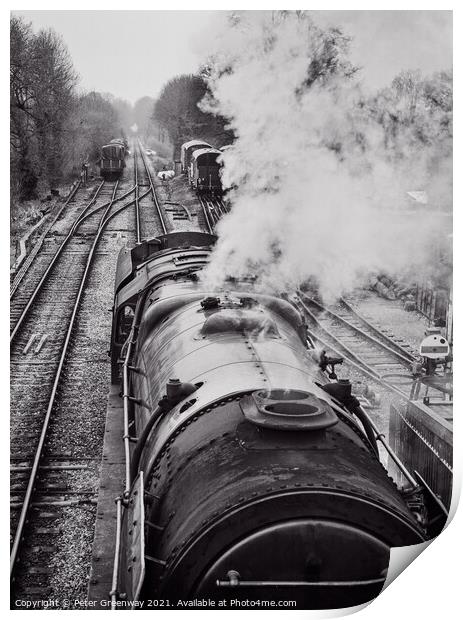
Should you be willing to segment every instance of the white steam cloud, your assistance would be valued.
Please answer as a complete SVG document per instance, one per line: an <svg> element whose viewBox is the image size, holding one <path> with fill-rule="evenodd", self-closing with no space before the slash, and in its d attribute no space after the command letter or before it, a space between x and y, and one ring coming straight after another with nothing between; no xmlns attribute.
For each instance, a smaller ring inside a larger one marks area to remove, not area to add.
<svg viewBox="0 0 463 620"><path fill-rule="evenodd" d="M204 278L211 287L220 287L227 276L239 277L251 273L257 275L262 285L275 291L292 290L306 279L315 278L324 297L332 299L366 281L369 273L382 270L392 273L421 273L429 260L429 244L444 235L446 218L403 213L407 190L425 190L447 208L451 203L450 154L446 152L444 162L439 153L432 152L438 174L430 174L429 153L411 149L398 163L389 155L380 129L367 120L358 102L361 95L354 77L346 77L350 72L347 42L336 32L328 33L318 28L307 16L294 13L245 12L231 17L216 38L217 44L212 53L210 84L213 97L201 105L228 118L237 138L233 146L223 152L224 171L223 182L230 190L232 210L218 225L219 240ZM317 64L328 57L335 37L339 51L322 69L324 76L311 82L310 71L317 73ZM364 138L357 140L360 129Z"/></svg>

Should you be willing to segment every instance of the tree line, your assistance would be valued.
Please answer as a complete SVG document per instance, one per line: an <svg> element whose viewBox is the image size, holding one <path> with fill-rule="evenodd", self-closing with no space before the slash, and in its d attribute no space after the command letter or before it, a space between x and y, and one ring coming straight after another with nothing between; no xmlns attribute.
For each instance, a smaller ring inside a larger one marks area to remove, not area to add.
<svg viewBox="0 0 463 620"><path fill-rule="evenodd" d="M33 198L39 187L54 187L78 168L83 159L96 160L101 145L135 125L141 139L165 157L178 159L181 143L199 137L218 147L232 143L235 137L228 120L214 110L213 83L218 71L231 71L230 67L217 68L213 57L195 74L179 75L168 81L157 98L143 97L133 105L109 94L77 92L78 78L63 39L52 30L32 31L31 25L13 15L10 26L11 62L10 66L11 154L11 186L13 195L21 199ZM452 153L452 74L444 71L426 77L417 71L404 71L387 87L372 95L365 96L360 90L350 112L350 135L326 135L326 146L336 152L341 159L370 148L372 135L382 143L383 155L397 162L410 156L410 152L435 154L429 161L437 166ZM307 67L306 77L296 95L301 96L314 86L328 88L343 81L352 81L358 70L349 60L349 40L340 29L332 28L318 33L319 41ZM281 12L281 19L285 19L285 12Z"/></svg>
<svg viewBox="0 0 463 620"><path fill-rule="evenodd" d="M427 77L419 71L403 71L392 80L391 84L372 94L365 94L355 80L360 68L350 62L350 39L340 28L319 29L315 27L303 11L297 18L308 22L308 41L314 39L304 79L295 95L301 97L313 88L339 90L340 107L347 112L345 125L340 133L337 127L327 131L324 140L325 146L334 151L341 160L357 155L374 152L378 157L398 166L407 159L421 159L423 173L436 174L440 166L447 166L452 154L453 124L453 88L451 71L441 71ZM219 114L214 97L214 82L221 74L234 71L231 66L221 64L212 56L196 75L181 75L167 81L153 107L152 120L166 131L174 147L174 157L179 158L180 144L191 139L201 138L218 147L232 143L235 135L229 121ZM349 102L343 101L343 84L351 84L354 95ZM276 14L276 19L285 20L289 12L282 11ZM272 45L272 31L267 44Z"/></svg>
<svg viewBox="0 0 463 620"><path fill-rule="evenodd" d="M209 93L206 70L204 67L198 75L186 74L175 77L166 83L154 105L151 118L162 129L166 131L174 148L174 159L180 159L180 145L189 140L199 138L205 140L215 146L220 147L232 143L235 134L227 127L227 118L205 111L198 105Z"/></svg>
<svg viewBox="0 0 463 620"><path fill-rule="evenodd" d="M12 199L23 200L35 197L39 191L55 187L67 179L69 175L79 169L84 160L96 160L100 145L121 134L120 116L116 108L107 98L96 92L82 93L77 92L78 77L67 49L61 37L50 28L34 33L30 24L19 17L12 16L10 22L10 162Z"/></svg>

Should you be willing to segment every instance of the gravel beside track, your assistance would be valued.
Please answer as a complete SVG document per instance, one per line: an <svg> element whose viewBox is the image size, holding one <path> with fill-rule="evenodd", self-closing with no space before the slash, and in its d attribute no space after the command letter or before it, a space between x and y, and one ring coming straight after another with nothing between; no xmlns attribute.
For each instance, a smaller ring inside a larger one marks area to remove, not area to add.
<svg viewBox="0 0 463 620"><path fill-rule="evenodd" d="M106 402L110 378L109 346L117 253L125 244L134 245L136 241L133 205L123 210L108 223L99 241L79 309L41 459L27 532L26 543L22 547L13 585L14 597L34 601L49 598L60 600L85 600L88 586L106 411ZM12 526L14 531L24 485L28 478L36 439L56 367L64 330L97 223L103 214L101 210L81 225L60 259L59 267L37 297L12 344L11 357L12 366L11 379ZM133 186L133 163L130 158L126 172L118 190L118 196L125 193ZM66 224L61 224L51 237L61 239L61 232L67 232L72 224L72 216ZM132 194L113 206L112 213L134 199ZM150 237L162 232L153 220L150 225ZM109 200L107 191L103 191L94 208ZM89 200L83 202L75 209L79 214ZM45 256L51 257L55 253L49 251Z"/></svg>
<svg viewBox="0 0 463 620"><path fill-rule="evenodd" d="M146 197L139 199L140 235L142 240L150 239L159 234L163 234L173 231L162 205L159 201L159 194L156 188L156 177L151 167L151 165L140 143L133 145L134 157L136 152L137 175L139 187L139 194L141 196L151 189L151 191ZM155 195L152 194L155 190Z"/></svg>
<svg viewBox="0 0 463 620"><path fill-rule="evenodd" d="M426 328L429 327L429 320L416 311L405 312L402 300L387 300L370 291L361 290L349 295L348 300L359 312L374 323L387 335L393 333L395 337L410 345L412 350L417 351L421 342L424 337Z"/></svg>
<svg viewBox="0 0 463 620"><path fill-rule="evenodd" d="M89 463L83 461L73 449L65 419L60 420L58 407L60 392L67 383L69 367L66 363L61 376L49 423L61 425L60 436L66 439L65 445L54 446L52 436L42 428L47 419L46 413L59 368L63 347L79 289L96 232L105 212L97 207L107 203L117 186L111 184L106 192L102 190L88 218L81 224L70 239L37 295L28 313L17 327L11 346L11 455L12 529L15 533L21 522L18 518L24 503L29 509L18 545L14 573L13 592L17 598L34 600L38 589L46 597L49 591L48 581L53 572L56 536L60 531L60 513L64 506L87 507L94 501L95 491L86 487L69 485L69 477L82 468L88 469ZM32 464L37 462L36 452L40 454L39 467L32 486L30 481ZM25 500L26 488L33 489L30 505ZM38 452L40 434L46 439L42 449ZM76 338L79 332L74 329L71 337ZM68 348L66 361L70 361Z"/></svg>
<svg viewBox="0 0 463 620"><path fill-rule="evenodd" d="M377 402L372 406L368 406L368 413L379 430L388 441L389 433L390 404L403 402L407 399L412 383L408 364L405 359L396 358L387 351L381 352L380 340L392 349L397 349L401 355L415 357L420 339L416 338L404 339L403 324L408 324L417 336L421 328L422 322L415 312L413 318L395 303L388 300L378 304L385 309L384 314L397 317L395 322L382 321L378 318L363 313L356 300L362 295L358 292L355 296L351 296L346 301L375 327L383 336L371 330L354 315L349 315L347 308L341 303L328 307L337 314L344 317L379 341L375 343L350 330L325 313L321 312L321 325L369 365L371 371L369 375L356 365L354 360L350 361L350 356L338 346L336 342L309 320L309 328L315 335L319 335L327 344L327 349L333 351L335 355L340 354L344 359L343 364L335 367L339 379L350 379L353 385L353 391L360 395L364 393L365 385L371 390L369 400ZM397 394L371 375L376 372L381 376L391 372L410 376L400 379L391 377L386 380L395 385L404 395ZM380 445L380 455L384 465L390 469L394 479L398 473L395 465L389 459L384 449ZM370 299L371 307L375 306L374 301ZM371 392L375 393L375 399L371 398Z"/></svg>
<svg viewBox="0 0 463 620"><path fill-rule="evenodd" d="M135 243L133 210L129 208L113 219L100 242L97 261L90 276L79 315L76 337L71 350L67 371L68 378L62 390L56 421L50 429L50 442L57 453L71 451L74 457L84 459L90 468L73 472L69 483L72 488L84 488L92 490L96 501L99 485L99 472L101 460L106 413L106 401L110 377L110 361L107 354L111 333L111 315L117 254L126 242ZM55 541L54 568L50 582L51 596L71 600L85 600L87 592L96 512L96 503L79 508L64 508L61 515L60 532Z"/></svg>
<svg viewBox="0 0 463 620"><path fill-rule="evenodd" d="M165 214L165 221L168 232L174 231L185 232L211 232L204 215L204 211L200 200L194 191L189 187L186 175L179 174L172 179L164 181L158 178L157 174L159 171L154 169L149 157L145 155L145 163L150 172L153 185L155 189L158 201ZM139 156L139 174L140 178L146 177L146 171L143 167Z"/></svg>
<svg viewBox="0 0 463 620"><path fill-rule="evenodd" d="M10 297L12 304L10 318L10 325L13 326L19 314L25 306L32 292L37 285L40 279L53 258L57 249L69 232L72 226L88 204L101 182L94 182L85 188L81 186L65 207L56 221L37 241L38 247L33 247L24 264L15 276L12 283L12 293Z"/></svg>

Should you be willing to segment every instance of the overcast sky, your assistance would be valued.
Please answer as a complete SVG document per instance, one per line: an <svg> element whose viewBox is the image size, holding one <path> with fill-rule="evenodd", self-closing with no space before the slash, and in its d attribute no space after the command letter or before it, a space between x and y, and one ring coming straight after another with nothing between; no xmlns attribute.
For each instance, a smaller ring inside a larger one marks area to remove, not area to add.
<svg viewBox="0 0 463 620"><path fill-rule="evenodd" d="M181 73L195 72L203 58L202 42L208 33L208 25L213 23L216 15L207 11L14 11L32 23L35 30L45 27L51 27L61 34L67 44L75 66L81 77L81 89L108 92L133 102L144 95L156 97L167 80ZM425 74L452 67L452 15L450 11L313 11L313 16L319 23L342 26L353 37L352 60L363 67L363 77L367 86L375 88L387 85L401 69L422 69Z"/></svg>

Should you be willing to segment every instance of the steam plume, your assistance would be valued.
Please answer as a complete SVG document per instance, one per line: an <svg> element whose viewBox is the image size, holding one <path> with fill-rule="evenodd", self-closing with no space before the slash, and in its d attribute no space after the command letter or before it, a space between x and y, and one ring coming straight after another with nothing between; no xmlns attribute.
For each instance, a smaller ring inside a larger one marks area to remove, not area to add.
<svg viewBox="0 0 463 620"><path fill-rule="evenodd" d="M403 205L407 190L425 189L432 195L435 188L447 203L451 203L449 152L445 154L447 163L441 159L437 177L429 172L429 153L411 149L397 161L388 151L384 137L359 104L362 99L348 55L349 42L339 30L321 30L308 16L295 13L246 12L232 15L218 36L210 69L211 98L202 104L206 109L228 117L237 137L233 146L223 152L224 171L223 182L230 190L233 211L218 224L219 240L205 277L209 285L219 287L227 276L257 275L262 285L278 291L290 290L309 278L316 278L323 297L332 299L364 282L371 271L385 270L391 273L421 272L428 261L430 240L442 236L442 218L404 215Z"/></svg>

